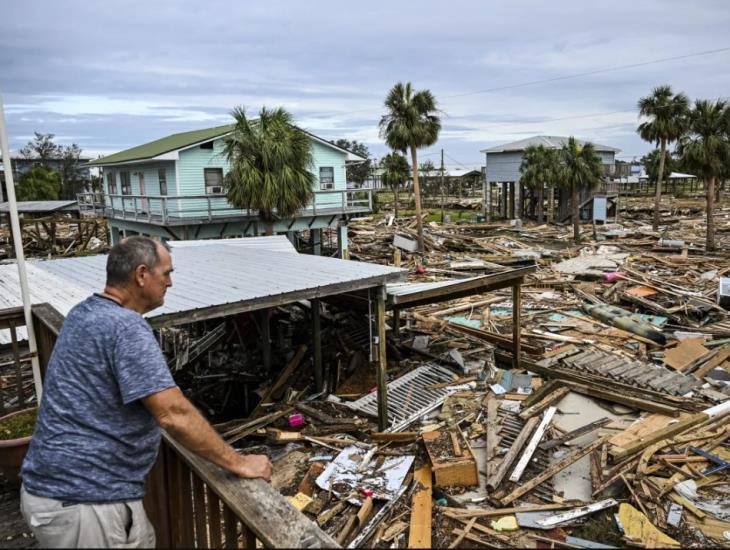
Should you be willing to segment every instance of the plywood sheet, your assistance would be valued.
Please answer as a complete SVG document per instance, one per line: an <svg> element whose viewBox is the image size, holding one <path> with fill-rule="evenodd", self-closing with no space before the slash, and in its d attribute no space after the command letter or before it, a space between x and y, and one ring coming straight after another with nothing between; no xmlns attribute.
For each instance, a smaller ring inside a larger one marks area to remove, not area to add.
<svg viewBox="0 0 730 550"><path fill-rule="evenodd" d="M664 361L666 365L675 369L681 372L689 366L693 362L708 354L709 350L703 345L704 340L701 338L691 338L683 340L675 347L667 350L665 353Z"/></svg>

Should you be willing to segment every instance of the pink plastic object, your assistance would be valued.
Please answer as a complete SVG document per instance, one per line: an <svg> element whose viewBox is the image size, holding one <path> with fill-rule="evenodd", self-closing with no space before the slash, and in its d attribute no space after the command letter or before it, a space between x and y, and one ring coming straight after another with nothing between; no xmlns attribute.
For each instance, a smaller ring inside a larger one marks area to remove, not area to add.
<svg viewBox="0 0 730 550"><path fill-rule="evenodd" d="M304 423L304 416L300 413L293 413L288 418L288 422L290 427L295 428L302 426Z"/></svg>
<svg viewBox="0 0 730 550"><path fill-rule="evenodd" d="M602 278L603 282L612 283L623 279L626 273L620 272L602 272Z"/></svg>

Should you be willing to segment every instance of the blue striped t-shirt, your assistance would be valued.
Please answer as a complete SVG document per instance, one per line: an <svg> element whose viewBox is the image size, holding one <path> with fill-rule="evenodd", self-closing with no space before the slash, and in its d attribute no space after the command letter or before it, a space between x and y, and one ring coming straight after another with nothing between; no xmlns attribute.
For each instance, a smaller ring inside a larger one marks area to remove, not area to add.
<svg viewBox="0 0 730 550"><path fill-rule="evenodd" d="M160 442L160 431L153 417L139 399L175 386L163 355L149 325L141 315L96 293L74 307L67 316L49 362L37 424L21 473L25 489L33 495L72 502L101 503L141 499L144 494L144 479L154 463Z"/></svg>

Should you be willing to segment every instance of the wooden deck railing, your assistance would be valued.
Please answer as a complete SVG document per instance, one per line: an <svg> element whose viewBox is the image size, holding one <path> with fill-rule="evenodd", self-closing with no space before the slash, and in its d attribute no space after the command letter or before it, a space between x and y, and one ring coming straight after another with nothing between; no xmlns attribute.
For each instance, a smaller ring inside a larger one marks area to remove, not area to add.
<svg viewBox="0 0 730 550"><path fill-rule="evenodd" d="M80 212L88 212L108 218L142 222L161 225L186 223L223 221L241 218L255 218L259 216L258 210L236 208L228 202L225 195L195 195L173 196L94 193L78 193L77 198ZM344 190L323 190L315 191L312 201L304 208L298 211L294 216L298 217L351 213L366 213L372 211L372 189L346 189Z"/></svg>
<svg viewBox="0 0 730 550"><path fill-rule="evenodd" d="M257 548L257 539L266 548L301 548L338 547L336 543L313 522L308 519L267 483L261 480L247 480L236 478L184 448L167 434L164 434L158 458L147 480L147 490L144 504L149 517L155 528L158 548ZM47 303L32 307L41 370L43 374L65 317ZM0 312L0 326L24 326L22 307Z"/></svg>
<svg viewBox="0 0 730 550"><path fill-rule="evenodd" d="M158 547L175 548L255 548L257 539L265 548L305 548L338 547L336 543L315 524L294 508L269 484L261 480L246 480L237 478L188 451L165 433L162 447L156 463L148 478L145 508L156 530Z"/></svg>
<svg viewBox="0 0 730 550"><path fill-rule="evenodd" d="M0 375L4 379L0 387L0 416L30 407L36 404L31 362L31 358L26 345L19 342L18 329L26 325L22 306L0 311L0 330L7 330L9 336L10 360L0 361ZM50 353L61 325L63 318L54 308L47 304L32 306L33 323L38 340L42 340L44 345L39 344L39 360L42 376L50 356Z"/></svg>

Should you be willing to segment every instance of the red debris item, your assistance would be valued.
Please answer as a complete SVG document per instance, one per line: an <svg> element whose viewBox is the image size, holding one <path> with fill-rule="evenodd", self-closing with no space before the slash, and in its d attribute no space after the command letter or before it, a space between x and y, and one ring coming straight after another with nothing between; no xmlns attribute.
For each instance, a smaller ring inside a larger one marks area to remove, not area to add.
<svg viewBox="0 0 730 550"><path fill-rule="evenodd" d="M288 418L288 422L290 427L295 428L302 426L304 423L304 416L300 413L293 413Z"/></svg>
<svg viewBox="0 0 730 550"><path fill-rule="evenodd" d="M362 495L363 496L367 498L367 497L371 497L374 495L374 491L370 489L364 488L360 488L359 491Z"/></svg>
<svg viewBox="0 0 730 550"><path fill-rule="evenodd" d="M415 272L418 274L424 274L426 273L426 269L421 265L417 265L415 269Z"/></svg>
<svg viewBox="0 0 730 550"><path fill-rule="evenodd" d="M373 393L377 391L377 386L373 386L369 391L368 393Z"/></svg>

